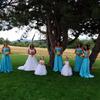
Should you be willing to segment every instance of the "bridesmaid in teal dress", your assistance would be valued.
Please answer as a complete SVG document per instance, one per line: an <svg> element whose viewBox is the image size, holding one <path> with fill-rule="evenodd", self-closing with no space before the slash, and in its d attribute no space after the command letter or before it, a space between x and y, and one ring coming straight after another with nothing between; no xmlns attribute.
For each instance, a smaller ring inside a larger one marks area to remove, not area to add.
<svg viewBox="0 0 100 100"><path fill-rule="evenodd" d="M75 60L75 65L74 70L75 72L79 72L80 70L83 59L81 56L83 52L82 47L81 43L80 45L79 43L75 51L76 55Z"/></svg>
<svg viewBox="0 0 100 100"><path fill-rule="evenodd" d="M63 66L62 53L62 47L61 47L59 42L58 42L56 47L55 48L54 52L55 52L54 64L53 71L57 72L58 70L60 73Z"/></svg>
<svg viewBox="0 0 100 100"><path fill-rule="evenodd" d="M93 78L94 76L90 74L90 67L89 69L90 65L89 55L90 53L89 46L88 45L84 47L83 54L83 61L81 66L80 73L79 73L81 77L88 78Z"/></svg>
<svg viewBox="0 0 100 100"><path fill-rule="evenodd" d="M0 72L8 73L12 71L12 66L11 59L9 55L10 53L10 49L7 43L5 43L2 49L2 58L0 64Z"/></svg>

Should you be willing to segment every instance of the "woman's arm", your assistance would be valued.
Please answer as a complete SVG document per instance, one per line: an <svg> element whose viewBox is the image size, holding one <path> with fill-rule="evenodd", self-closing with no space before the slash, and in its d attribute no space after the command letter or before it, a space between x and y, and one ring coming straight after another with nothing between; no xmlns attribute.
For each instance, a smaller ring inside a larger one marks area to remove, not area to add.
<svg viewBox="0 0 100 100"><path fill-rule="evenodd" d="M78 54L77 50L75 48L75 54Z"/></svg>
<svg viewBox="0 0 100 100"><path fill-rule="evenodd" d="M34 50L34 54L38 53L37 52L35 48Z"/></svg>
<svg viewBox="0 0 100 100"><path fill-rule="evenodd" d="M81 55L81 57L82 57L86 56L84 54L84 50Z"/></svg>
<svg viewBox="0 0 100 100"><path fill-rule="evenodd" d="M55 48L53 48L53 52L55 53Z"/></svg>
<svg viewBox="0 0 100 100"><path fill-rule="evenodd" d="M90 55L90 50L88 50L88 58Z"/></svg>
<svg viewBox="0 0 100 100"><path fill-rule="evenodd" d="M7 54L11 54L11 49L12 48L8 47L9 49L9 53Z"/></svg>
<svg viewBox="0 0 100 100"><path fill-rule="evenodd" d="M30 49L28 49L28 53L30 56Z"/></svg>
<svg viewBox="0 0 100 100"><path fill-rule="evenodd" d="M63 53L63 48L61 46L61 56Z"/></svg>
<svg viewBox="0 0 100 100"><path fill-rule="evenodd" d="M1 52L3 55L3 51L4 47L3 46Z"/></svg>

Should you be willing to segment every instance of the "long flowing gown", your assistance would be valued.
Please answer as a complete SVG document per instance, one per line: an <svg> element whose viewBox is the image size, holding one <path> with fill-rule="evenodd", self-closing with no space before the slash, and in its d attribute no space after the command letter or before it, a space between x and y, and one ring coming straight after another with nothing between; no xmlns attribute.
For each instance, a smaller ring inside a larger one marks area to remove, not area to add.
<svg viewBox="0 0 100 100"><path fill-rule="evenodd" d="M43 64L39 63L36 69L35 70L34 74L37 75L41 75L39 76L46 75L47 75L47 72L45 64ZM43 62L45 61L41 60L40 62L42 61Z"/></svg>
<svg viewBox="0 0 100 100"><path fill-rule="evenodd" d="M84 51L84 58L81 66L80 73L79 73L81 77L88 78L93 78L94 76L90 74L90 67L89 69L90 61L88 55L88 51Z"/></svg>
<svg viewBox="0 0 100 100"><path fill-rule="evenodd" d="M69 61L66 61L64 66L63 67L61 71L61 75L66 76L72 76L73 72L72 74L72 70L69 64Z"/></svg>
<svg viewBox="0 0 100 100"><path fill-rule="evenodd" d="M76 51L75 64L74 70L75 72L79 72L80 70L83 59L80 55L81 55L83 51L82 50L81 48L77 48Z"/></svg>
<svg viewBox="0 0 100 100"><path fill-rule="evenodd" d="M33 56L31 55L29 55L24 65L23 66L19 66L18 68L19 70L30 71L34 71L36 68L38 64L37 60L34 54ZM29 49L29 52L34 52L34 48L33 50Z"/></svg>
<svg viewBox="0 0 100 100"><path fill-rule="evenodd" d="M0 65L0 72L8 73L12 71L13 71L12 66L11 59L9 55L9 54L6 53L10 53L10 48L6 47L4 47L2 51L2 57Z"/></svg>
<svg viewBox="0 0 100 100"><path fill-rule="evenodd" d="M60 73L63 66L63 62L61 52L62 52L62 48L60 47L55 47L55 53L54 64L53 71L57 72L58 70Z"/></svg>

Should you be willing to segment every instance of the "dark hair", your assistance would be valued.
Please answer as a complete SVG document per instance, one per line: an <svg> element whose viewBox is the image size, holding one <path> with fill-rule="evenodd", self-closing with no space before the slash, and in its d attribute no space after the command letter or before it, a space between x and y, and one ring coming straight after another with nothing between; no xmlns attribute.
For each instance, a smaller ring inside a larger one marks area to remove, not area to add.
<svg viewBox="0 0 100 100"><path fill-rule="evenodd" d="M6 41L4 44L4 47L9 45L8 44Z"/></svg>
<svg viewBox="0 0 100 100"><path fill-rule="evenodd" d="M56 46L58 46L58 42L60 47L62 43L59 41L57 41L56 44Z"/></svg>
<svg viewBox="0 0 100 100"><path fill-rule="evenodd" d="M90 49L90 45L86 44L84 48L83 48L85 51ZM86 47L86 48L85 49L85 47Z"/></svg>
<svg viewBox="0 0 100 100"><path fill-rule="evenodd" d="M78 43L76 47L77 48L82 48L83 44L82 43Z"/></svg>
<svg viewBox="0 0 100 100"><path fill-rule="evenodd" d="M90 49L90 45L87 44L86 46L88 51Z"/></svg>
<svg viewBox="0 0 100 100"><path fill-rule="evenodd" d="M7 47L8 48L10 49L7 42L6 41L3 45L2 50L3 53L3 48Z"/></svg>
<svg viewBox="0 0 100 100"><path fill-rule="evenodd" d="M30 44L30 49L34 49L34 45L32 44Z"/></svg>

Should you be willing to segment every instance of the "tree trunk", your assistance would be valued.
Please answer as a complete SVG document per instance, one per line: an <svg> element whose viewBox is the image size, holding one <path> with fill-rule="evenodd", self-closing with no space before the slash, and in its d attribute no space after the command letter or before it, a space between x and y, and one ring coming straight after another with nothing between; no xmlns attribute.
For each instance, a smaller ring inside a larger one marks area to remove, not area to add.
<svg viewBox="0 0 100 100"><path fill-rule="evenodd" d="M46 35L48 47L49 59L49 64L53 69L54 61L54 56L55 56L54 52L55 42L56 40L54 34L52 34L52 28L50 19L48 17L47 26L47 34Z"/></svg>
<svg viewBox="0 0 100 100"><path fill-rule="evenodd" d="M59 19L58 14L54 13L49 13L48 11L48 15L46 23L47 31L46 35L47 39L48 48L49 56L49 63L51 66L52 68L54 65L54 59L55 55L54 51L56 44L57 40L58 41L62 43L63 52L65 50L68 44L68 33L63 31L65 30L64 29L61 24Z"/></svg>
<svg viewBox="0 0 100 100"><path fill-rule="evenodd" d="M100 32L99 35L96 41L94 48L93 47L92 52L90 56L90 69L92 69L92 67L100 51Z"/></svg>
<svg viewBox="0 0 100 100"><path fill-rule="evenodd" d="M50 41L50 37L49 34L47 32L48 35L46 35L47 39L48 48L49 58L49 66L53 67L54 61L53 63L54 58L54 54L53 45L54 45L56 44L52 41Z"/></svg>
<svg viewBox="0 0 100 100"><path fill-rule="evenodd" d="M49 64L51 67L52 68L53 68L54 62L54 58L55 56L53 48L54 50L54 48L50 46L48 49L49 55ZM53 42L49 43L52 44L53 44Z"/></svg>
<svg viewBox="0 0 100 100"><path fill-rule="evenodd" d="M49 63L52 68L53 68L54 64L54 59L55 55L54 51L56 44L57 41L62 42L63 52L67 46L68 40L68 36L66 33L65 35L61 33L61 29L59 28L61 28L60 23L59 25L56 19L53 19L54 25L54 27L52 24L50 18L48 18L47 25L46 24L47 28L47 34L46 35L48 47L49 57ZM63 42L61 39L61 35L63 38Z"/></svg>

